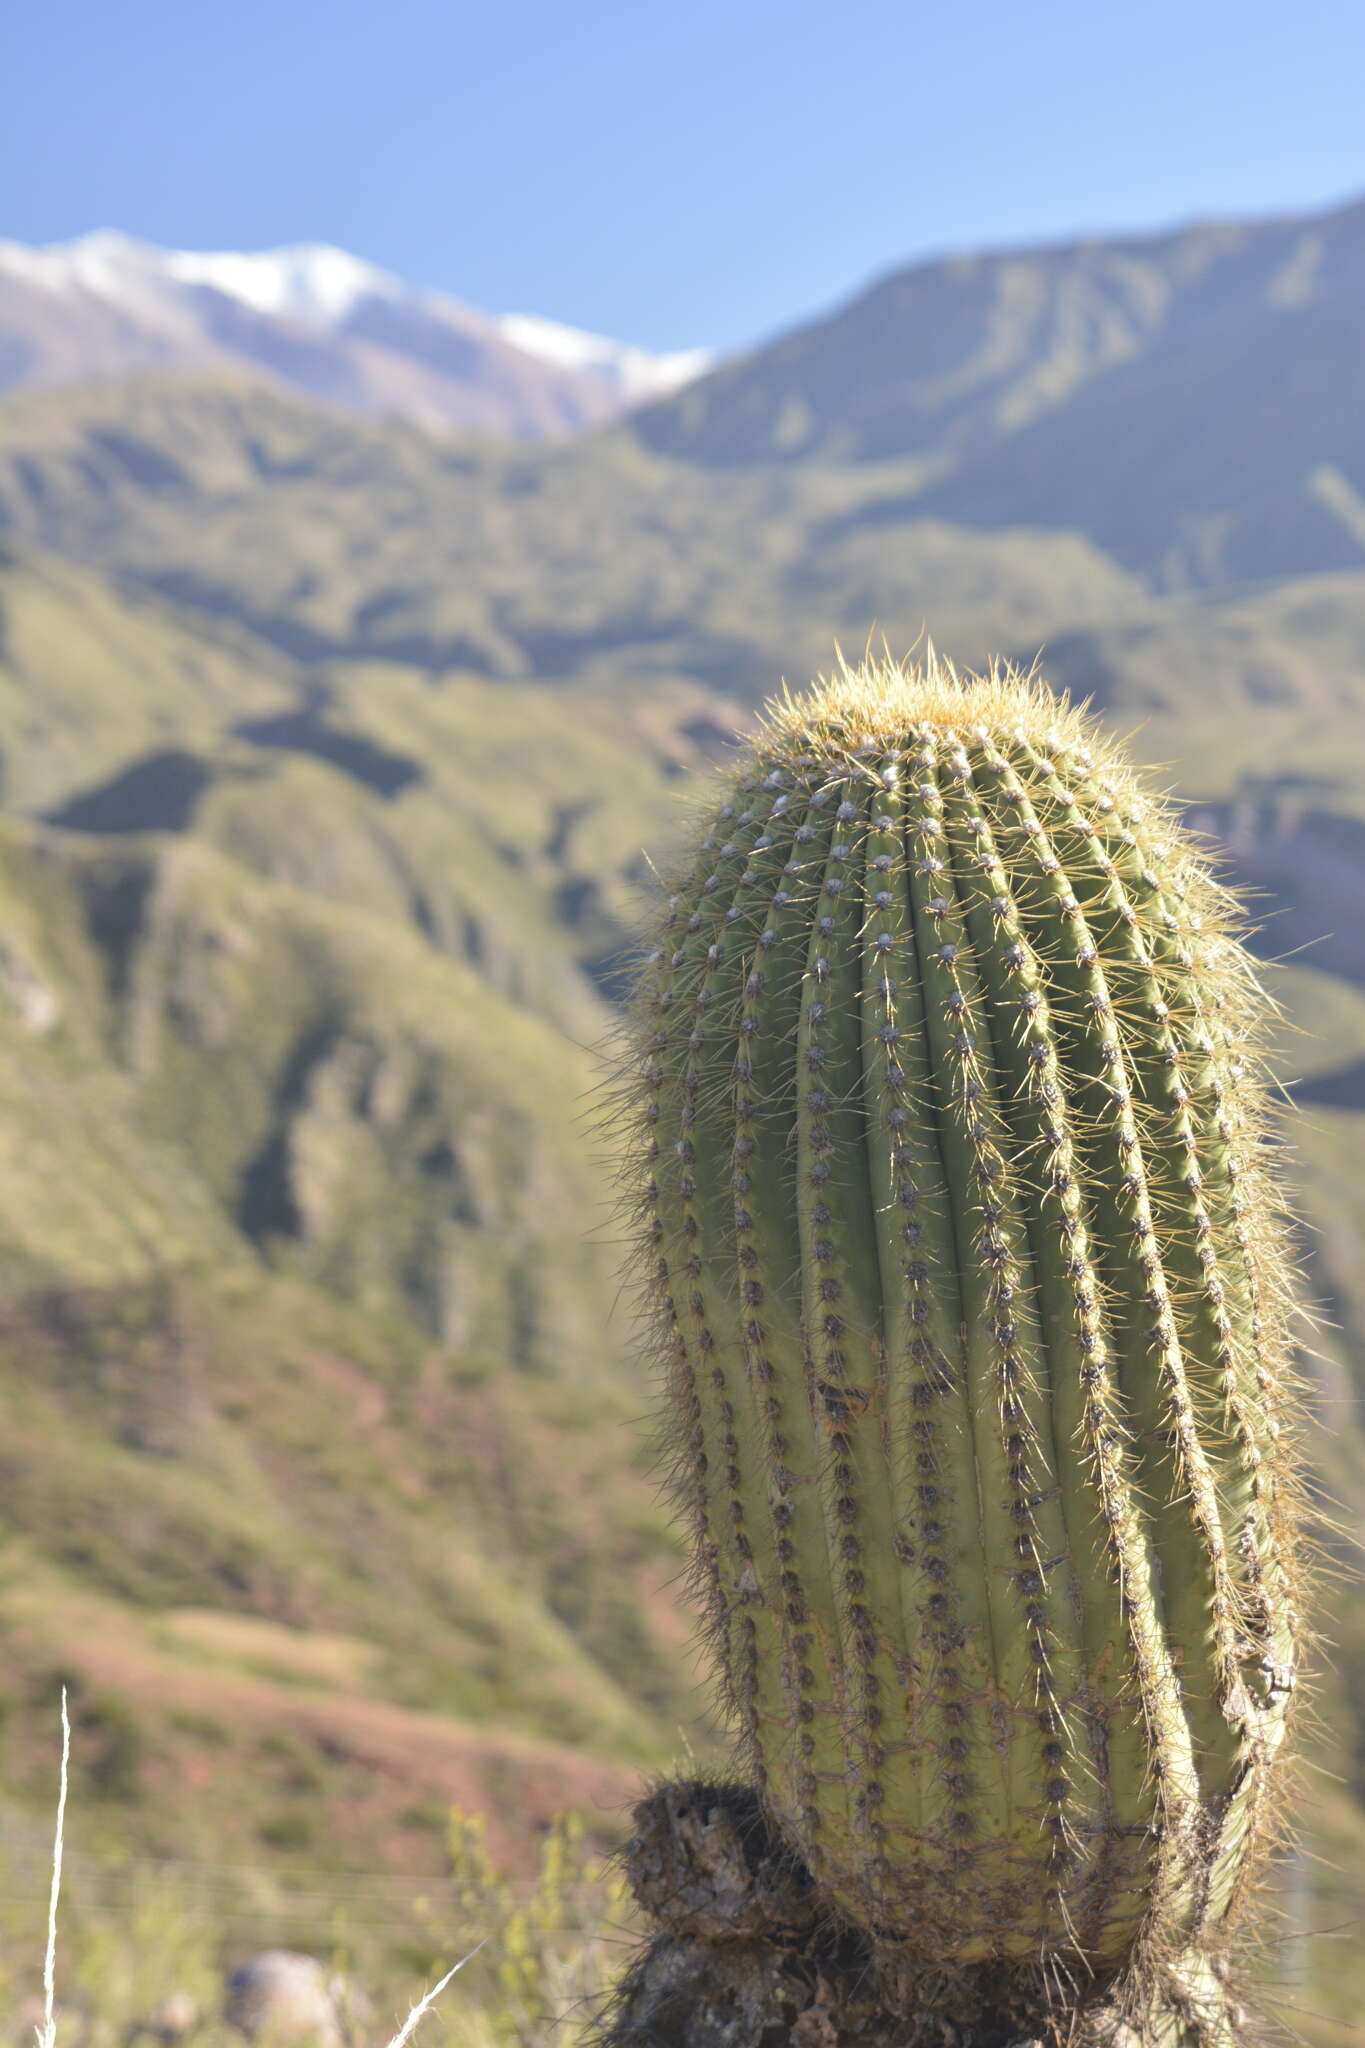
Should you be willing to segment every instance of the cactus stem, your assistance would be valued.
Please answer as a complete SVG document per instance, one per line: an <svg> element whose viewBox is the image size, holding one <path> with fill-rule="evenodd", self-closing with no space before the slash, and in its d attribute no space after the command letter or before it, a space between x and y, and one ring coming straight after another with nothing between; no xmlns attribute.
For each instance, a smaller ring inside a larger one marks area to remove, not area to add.
<svg viewBox="0 0 1365 2048"><path fill-rule="evenodd" d="M1293 1284L1253 1060L1261 999L1224 897L1175 825L1077 714L1003 666L967 679L932 658L924 670L846 671L813 698L774 706L677 883L641 993L642 1203L655 1319L667 1351L673 1463L742 1757L773 1826L807 1873L819 1908L867 1942L929 2027L995 1997L1003 2012L1110 2010L1185 2048L1225 2048L1240 2032L1216 1961L1263 1841L1299 1656L1295 1461L1286 1365Z"/></svg>

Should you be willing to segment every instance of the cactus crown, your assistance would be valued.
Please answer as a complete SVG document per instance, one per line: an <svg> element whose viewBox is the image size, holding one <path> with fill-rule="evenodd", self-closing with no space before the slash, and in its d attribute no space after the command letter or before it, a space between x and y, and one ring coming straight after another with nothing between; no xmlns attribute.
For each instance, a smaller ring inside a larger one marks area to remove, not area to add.
<svg viewBox="0 0 1365 2048"><path fill-rule="evenodd" d="M1081 714L1005 665L967 677L931 656L925 666L848 668L808 697L775 703L674 875L639 990L631 1104L652 1318L667 1360L667 1429L725 1687L750 1775L833 1908L914 1953L964 1966L1077 1955L1117 1969L1144 1944L1212 1941L1243 1894L1296 1681L1293 1473L1284 1417L1291 1294L1255 1049L1267 1006L1235 934L1239 914L1174 820Z"/></svg>

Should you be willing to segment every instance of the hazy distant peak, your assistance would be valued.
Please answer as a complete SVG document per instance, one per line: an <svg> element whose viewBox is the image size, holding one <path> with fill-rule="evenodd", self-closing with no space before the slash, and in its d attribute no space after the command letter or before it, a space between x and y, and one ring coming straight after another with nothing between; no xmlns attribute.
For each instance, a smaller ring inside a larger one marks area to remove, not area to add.
<svg viewBox="0 0 1365 2048"><path fill-rule="evenodd" d="M170 251L108 228L42 247L0 241L0 384L97 381L149 366L199 368L226 362L359 410L397 413L430 428L472 428L539 437L601 422L634 403L667 395L711 366L711 352L699 349L659 353L534 315L484 313L449 295L419 288L333 244L301 243L260 251Z"/></svg>
<svg viewBox="0 0 1365 2048"><path fill-rule="evenodd" d="M398 281L340 250L323 245L303 245L258 253L170 251L107 228L67 242L33 248L16 242L0 242L0 271L56 295L90 294L132 314L164 313L175 305L183 287L206 286L265 315L325 327L345 318L360 297L400 294Z"/></svg>

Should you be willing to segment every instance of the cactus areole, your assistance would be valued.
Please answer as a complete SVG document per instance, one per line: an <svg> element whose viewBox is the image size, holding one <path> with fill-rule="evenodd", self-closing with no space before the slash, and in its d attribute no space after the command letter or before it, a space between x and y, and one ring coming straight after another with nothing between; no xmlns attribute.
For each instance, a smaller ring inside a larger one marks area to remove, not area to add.
<svg viewBox="0 0 1365 2048"><path fill-rule="evenodd" d="M908 1956L954 1966L1047 1962L1114 1972L1142 1953L1216 1954L1262 1843L1297 1667L1292 1482L1284 1420L1290 1289L1255 1051L1266 1003L1235 934L1236 909L1169 814L1086 718L1011 669L967 678L931 658L926 667L854 670L770 710L674 873L639 986L631 1107L653 1316L666 1362L667 1437L745 1770L832 1909Z"/></svg>

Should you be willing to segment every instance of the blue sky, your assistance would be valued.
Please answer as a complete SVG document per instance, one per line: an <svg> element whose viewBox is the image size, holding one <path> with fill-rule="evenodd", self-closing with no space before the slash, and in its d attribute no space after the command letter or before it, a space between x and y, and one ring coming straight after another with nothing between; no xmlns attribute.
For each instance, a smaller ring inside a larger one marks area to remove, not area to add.
<svg viewBox="0 0 1365 2048"><path fill-rule="evenodd" d="M348 0L49 0L11 9L0 39L5 111L0 133L0 235L52 240L104 225L181 247L260 247L291 240L326 240L490 310L531 310L655 346L744 345L839 300L873 276L922 255L1230 215L1313 208L1365 193L1360 97L1365 71L1365 9L1359 1L1149 0L1140 8L986 0L946 7L903 0L691 0L689 5Z"/></svg>

